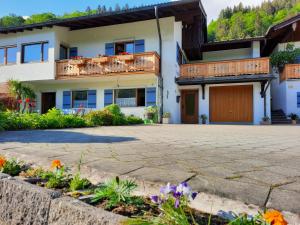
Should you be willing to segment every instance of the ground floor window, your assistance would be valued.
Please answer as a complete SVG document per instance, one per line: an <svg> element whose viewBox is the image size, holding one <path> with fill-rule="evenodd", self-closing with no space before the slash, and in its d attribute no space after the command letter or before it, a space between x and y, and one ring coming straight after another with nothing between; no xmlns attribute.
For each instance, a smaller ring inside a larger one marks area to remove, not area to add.
<svg viewBox="0 0 300 225"><path fill-rule="evenodd" d="M146 89L145 88L141 88L139 89L118 89L114 91L115 100L114 102L121 107L136 107L145 106L145 93Z"/></svg>
<svg viewBox="0 0 300 225"><path fill-rule="evenodd" d="M72 91L72 108L87 108L88 106L88 95L87 91Z"/></svg>

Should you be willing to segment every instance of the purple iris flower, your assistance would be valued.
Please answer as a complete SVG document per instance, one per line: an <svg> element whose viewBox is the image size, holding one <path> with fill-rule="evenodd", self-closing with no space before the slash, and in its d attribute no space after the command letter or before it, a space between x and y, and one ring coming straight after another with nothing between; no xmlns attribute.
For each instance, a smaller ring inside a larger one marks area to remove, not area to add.
<svg viewBox="0 0 300 225"><path fill-rule="evenodd" d="M155 195L151 196L152 203L153 202L157 204L159 203L159 196Z"/></svg>
<svg viewBox="0 0 300 225"><path fill-rule="evenodd" d="M160 189L160 193L166 196L167 195L170 193L174 193L176 190L176 186L172 185L171 186L169 182L167 185L168 186L163 187Z"/></svg>
<svg viewBox="0 0 300 225"><path fill-rule="evenodd" d="M193 192L191 196L192 198L193 201L196 197L198 193L194 192Z"/></svg>

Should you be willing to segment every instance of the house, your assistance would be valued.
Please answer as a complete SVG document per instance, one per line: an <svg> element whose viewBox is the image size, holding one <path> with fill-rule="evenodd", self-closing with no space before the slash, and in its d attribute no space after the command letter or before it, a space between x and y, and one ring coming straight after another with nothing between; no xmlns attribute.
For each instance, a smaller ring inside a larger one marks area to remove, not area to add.
<svg viewBox="0 0 300 225"><path fill-rule="evenodd" d="M260 37L211 43L207 43L207 33L206 14L200 0L181 0L127 10L54 21L17 27L0 28L0 83L4 83L9 79L17 79L32 86L37 94L37 110L43 113L53 107L61 108L67 114L80 107L89 110L100 109L112 103L119 104L123 113L144 117L145 107L157 105L161 112L171 112L171 123L200 123L200 115L206 114L209 123L259 124L263 117L271 117L271 83L274 78L268 57L274 47L272 43L273 37Z"/></svg>
<svg viewBox="0 0 300 225"><path fill-rule="evenodd" d="M290 114L294 113L300 116L300 58L298 58L295 63L291 64L286 64L282 71L274 70L273 73L276 79L273 80L271 85L272 95L272 110L277 111L281 112L282 116L285 117ZM266 37L265 54L269 55L273 52L284 51L288 44L293 44L295 48L300 48L300 15L298 15L271 27L267 32Z"/></svg>

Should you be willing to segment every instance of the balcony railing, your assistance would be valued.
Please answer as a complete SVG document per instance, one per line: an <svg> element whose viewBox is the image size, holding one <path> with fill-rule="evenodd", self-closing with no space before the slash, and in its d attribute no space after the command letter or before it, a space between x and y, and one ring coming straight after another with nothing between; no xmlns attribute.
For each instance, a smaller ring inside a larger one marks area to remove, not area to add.
<svg viewBox="0 0 300 225"><path fill-rule="evenodd" d="M286 64L283 71L280 75L281 82L282 81L290 79L300 79L300 64Z"/></svg>
<svg viewBox="0 0 300 225"><path fill-rule="evenodd" d="M256 74L270 74L270 65L269 58L254 58L252 59L230 60L226 61L206 62L202 63L188 64L181 65L181 73L180 77L185 78L208 77L231 76L247 75Z"/></svg>
<svg viewBox="0 0 300 225"><path fill-rule="evenodd" d="M156 52L148 52L146 53L141 53L130 55L123 55L103 57L91 58L84 58L68 60L60 60L56 62L56 79L71 79L89 77L106 76L115 75L138 74L142 74L146 73L152 74L159 75L159 62L160 58Z"/></svg>

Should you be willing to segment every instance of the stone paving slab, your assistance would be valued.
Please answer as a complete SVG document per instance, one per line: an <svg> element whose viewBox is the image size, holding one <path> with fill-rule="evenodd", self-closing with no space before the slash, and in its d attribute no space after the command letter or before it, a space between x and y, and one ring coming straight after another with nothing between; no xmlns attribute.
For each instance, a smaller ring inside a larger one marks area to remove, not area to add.
<svg viewBox="0 0 300 225"><path fill-rule="evenodd" d="M20 157L24 160L48 167L52 159L60 159L74 169L83 152L84 158L83 167L87 175L95 181L99 181L103 178L117 175L133 177L145 181L163 183L172 182L176 183L188 180L199 191L203 191L262 206L267 197L270 186L274 185L267 204L280 210L289 210L295 213L300 213L299 207L300 169L300 126L251 126L213 125L209 126L191 125L155 125L153 126L107 127L76 129L32 131L0 132L0 154Z"/></svg>

